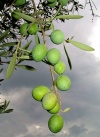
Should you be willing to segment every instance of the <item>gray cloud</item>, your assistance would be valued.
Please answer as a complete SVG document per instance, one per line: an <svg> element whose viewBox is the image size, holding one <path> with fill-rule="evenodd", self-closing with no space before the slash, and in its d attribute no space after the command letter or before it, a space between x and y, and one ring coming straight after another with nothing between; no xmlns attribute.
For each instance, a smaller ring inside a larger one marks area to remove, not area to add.
<svg viewBox="0 0 100 137"><path fill-rule="evenodd" d="M74 125L73 127L69 128L69 137L81 137L85 136L87 131L88 131L87 128L86 129L84 125L78 125L80 126Z"/></svg>

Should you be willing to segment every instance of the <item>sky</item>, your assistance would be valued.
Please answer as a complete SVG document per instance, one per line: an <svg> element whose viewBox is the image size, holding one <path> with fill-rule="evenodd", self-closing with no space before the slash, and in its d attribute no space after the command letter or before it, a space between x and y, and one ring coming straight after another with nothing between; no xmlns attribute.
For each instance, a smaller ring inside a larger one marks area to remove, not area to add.
<svg viewBox="0 0 100 137"><path fill-rule="evenodd" d="M92 52L86 52L79 49L70 44L65 44L72 62L72 70L69 69L68 63L62 45L54 45L47 37L48 48L58 48L61 52L61 58L66 64L67 68L65 74L70 78L72 83L71 88L67 91L59 91L62 99L62 109L69 107L72 109L68 112L62 114L64 121L64 126L60 133L54 134L48 130L48 119L52 116L48 112L43 109L40 102L34 100L31 95L32 90L35 86L40 85L44 85L50 88L52 84L50 73L48 65L41 62L35 63L37 62L27 62L28 65L31 65L37 69L35 72L31 72L24 70L18 68L10 79L3 82L0 88L0 91L2 100L7 99L5 100L10 100L9 108L14 108L14 111L12 113L0 115L0 136L3 137L85 137L99 137L100 135L100 88L100 56L99 52L100 48L99 40L100 32L100 18L96 18L92 21L91 11L88 5L84 10L80 10L80 15L84 15L84 18L77 20L69 20L64 23L54 22L55 26L55 29L59 29L63 31L65 35L66 39L74 36L74 40L82 42L93 47L96 50ZM95 4L97 5L97 9L96 13L100 15L100 0L95 0ZM5 73L7 66L4 67L4 72L1 77L5 77Z"/></svg>

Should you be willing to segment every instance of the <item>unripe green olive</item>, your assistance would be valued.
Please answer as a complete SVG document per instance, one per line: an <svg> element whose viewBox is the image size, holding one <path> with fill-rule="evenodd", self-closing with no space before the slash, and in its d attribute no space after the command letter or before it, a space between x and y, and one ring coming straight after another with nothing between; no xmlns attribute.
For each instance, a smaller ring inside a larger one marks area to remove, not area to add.
<svg viewBox="0 0 100 137"><path fill-rule="evenodd" d="M53 1L55 2L49 3L48 2L48 6L51 8L55 7L57 3L57 0Z"/></svg>
<svg viewBox="0 0 100 137"><path fill-rule="evenodd" d="M59 45L59 44L63 43L63 42L65 39L64 33L60 30L55 30L51 33L50 37L51 41L55 44Z"/></svg>
<svg viewBox="0 0 100 137"><path fill-rule="evenodd" d="M59 133L57 132L61 131L61 129L62 129L64 124L64 120L62 116L57 114L52 116L51 116L48 122L48 126L51 132L55 133Z"/></svg>
<svg viewBox="0 0 100 137"><path fill-rule="evenodd" d="M54 65L54 70L58 75L59 73L59 75L64 73L66 69L66 64L64 62L60 61L58 63Z"/></svg>
<svg viewBox="0 0 100 137"><path fill-rule="evenodd" d="M34 60L34 61L38 62L43 60L46 55L47 51L47 49L46 45L42 44L38 44L34 46L32 50L32 56Z"/></svg>
<svg viewBox="0 0 100 137"><path fill-rule="evenodd" d="M32 89L32 96L35 100L40 101L41 101L44 96L47 92L51 92L50 91L46 86L36 86L36 87Z"/></svg>
<svg viewBox="0 0 100 137"><path fill-rule="evenodd" d="M70 88L71 84L71 80L69 79L70 78L64 75L61 75L57 77L59 78L56 79L56 85L59 90L64 91L68 90Z"/></svg>
<svg viewBox="0 0 100 137"><path fill-rule="evenodd" d="M24 33L24 36L27 36L28 34L26 30L28 29L28 23L25 23L21 25L20 28L19 32L20 32L22 36Z"/></svg>
<svg viewBox="0 0 100 137"><path fill-rule="evenodd" d="M58 0L58 1L62 6L66 6L67 5L69 0Z"/></svg>
<svg viewBox="0 0 100 137"><path fill-rule="evenodd" d="M14 4L16 6L21 6L25 4L26 2L26 0L16 0Z"/></svg>
<svg viewBox="0 0 100 137"><path fill-rule="evenodd" d="M36 23L32 24L32 25L30 28L29 26L28 33L32 35L33 33L35 35L38 31L38 25ZM30 26L30 24L28 25Z"/></svg>
<svg viewBox="0 0 100 137"><path fill-rule="evenodd" d="M58 49L54 48L53 48L49 50L48 51L46 56L48 61L53 65L54 65L59 62L59 61L61 57L60 51Z"/></svg>
<svg viewBox="0 0 100 137"><path fill-rule="evenodd" d="M45 110L50 110L54 108L57 102L57 98L55 94L56 93L50 92L46 94L45 95L42 100L42 105Z"/></svg>
<svg viewBox="0 0 100 137"><path fill-rule="evenodd" d="M60 110L60 106L58 102L57 102L54 108L48 111L49 113L54 114L58 113Z"/></svg>

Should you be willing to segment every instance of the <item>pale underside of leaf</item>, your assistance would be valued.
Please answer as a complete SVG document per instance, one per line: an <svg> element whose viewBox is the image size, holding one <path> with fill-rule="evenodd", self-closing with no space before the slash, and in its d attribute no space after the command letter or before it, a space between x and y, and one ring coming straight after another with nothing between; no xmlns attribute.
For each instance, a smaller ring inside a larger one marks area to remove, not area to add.
<svg viewBox="0 0 100 137"><path fill-rule="evenodd" d="M12 55L14 56L12 57L9 65L8 66L6 74L6 80L7 80L11 77L13 73L15 68L16 62L17 53L16 52Z"/></svg>
<svg viewBox="0 0 100 137"><path fill-rule="evenodd" d="M21 17L21 18L31 22L35 22L35 19L32 17L23 13L15 12L14 13L16 14Z"/></svg>
<svg viewBox="0 0 100 137"><path fill-rule="evenodd" d="M78 48L79 48L86 51L94 51L94 47L93 49L92 47L82 43L76 41L70 40L67 41L72 44Z"/></svg>
<svg viewBox="0 0 100 137"><path fill-rule="evenodd" d="M69 108L65 108L67 109L62 110L62 112L67 112L71 109Z"/></svg>
<svg viewBox="0 0 100 137"><path fill-rule="evenodd" d="M84 17L80 15L58 15L60 16L56 16L55 18L60 19L80 19Z"/></svg>

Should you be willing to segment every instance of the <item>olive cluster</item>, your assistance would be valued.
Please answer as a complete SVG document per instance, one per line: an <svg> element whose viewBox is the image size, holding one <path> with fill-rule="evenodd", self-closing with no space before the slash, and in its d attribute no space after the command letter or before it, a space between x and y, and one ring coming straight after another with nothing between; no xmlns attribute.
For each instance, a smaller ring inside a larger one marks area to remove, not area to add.
<svg viewBox="0 0 100 137"><path fill-rule="evenodd" d="M34 46L32 50L32 56L34 61L39 62L45 60L49 63L48 64L52 66L53 67L53 71L57 74L57 77L55 81L55 85L59 90L64 91L65 91L69 89L71 85L71 81L70 78L65 75L64 74L64 73L66 69L66 65L63 61L59 60L61 59L61 54L59 50L55 48L52 48L48 50L45 44L38 44ZM51 116L48 122L48 126L51 132L56 133L60 131L62 129L64 122L63 118L60 114L61 107L60 104L58 94L53 90L48 88L48 87L41 85L40 85L33 88L32 93L32 97L36 100L41 102L43 108L50 113L54 115L52 116ZM51 33L50 38L53 43L58 45L59 44L63 43L64 39L64 35L62 31L60 30L55 30Z"/></svg>

